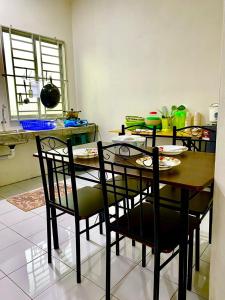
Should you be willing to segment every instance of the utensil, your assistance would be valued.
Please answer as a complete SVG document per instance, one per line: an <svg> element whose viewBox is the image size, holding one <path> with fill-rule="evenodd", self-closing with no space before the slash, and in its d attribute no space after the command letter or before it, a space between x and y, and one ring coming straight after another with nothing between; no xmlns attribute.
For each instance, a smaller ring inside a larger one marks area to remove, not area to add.
<svg viewBox="0 0 225 300"><path fill-rule="evenodd" d="M31 85L31 81L29 81L29 88L28 92L29 98L32 98L33 97L33 93Z"/></svg>
<svg viewBox="0 0 225 300"><path fill-rule="evenodd" d="M23 82L25 91L25 95L26 97L23 102L26 104L28 104L30 102L28 97L27 96L26 82L24 79Z"/></svg>
<svg viewBox="0 0 225 300"><path fill-rule="evenodd" d="M42 88L40 96L42 104L46 107L49 108L53 108L57 106L60 100L60 94L59 89L52 83L52 79L50 76L50 83L47 84Z"/></svg>
<svg viewBox="0 0 225 300"><path fill-rule="evenodd" d="M22 105L23 103L22 94L20 93L18 93L19 97L19 105Z"/></svg>

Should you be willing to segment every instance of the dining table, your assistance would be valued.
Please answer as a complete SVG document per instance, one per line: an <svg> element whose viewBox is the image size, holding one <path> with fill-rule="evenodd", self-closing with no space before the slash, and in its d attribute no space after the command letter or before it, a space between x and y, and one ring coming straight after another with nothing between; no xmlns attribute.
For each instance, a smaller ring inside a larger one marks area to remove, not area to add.
<svg viewBox="0 0 225 300"><path fill-rule="evenodd" d="M196 194L213 183L214 179L214 173L215 155L214 153L186 151L176 157L182 162L179 165L168 170L160 171L160 183L167 184L180 188L180 217L180 228L179 259L179 263L178 300L186 300L187 276L187 258L188 250L187 246L188 236L188 225L189 201L193 192ZM100 170L98 157L86 158L87 159L74 157L74 164L77 166L99 171ZM85 144L77 146L73 146L74 150L81 148L97 148L97 142ZM153 172L148 169L143 173L143 177L150 180L153 178ZM134 157L129 157L125 158L121 158L128 163L133 163L135 159ZM118 155L113 156L113 153L111 159L118 159ZM91 181L96 182L99 180L89 178ZM146 150L152 150L148 146ZM37 154L33 155L37 157Z"/></svg>

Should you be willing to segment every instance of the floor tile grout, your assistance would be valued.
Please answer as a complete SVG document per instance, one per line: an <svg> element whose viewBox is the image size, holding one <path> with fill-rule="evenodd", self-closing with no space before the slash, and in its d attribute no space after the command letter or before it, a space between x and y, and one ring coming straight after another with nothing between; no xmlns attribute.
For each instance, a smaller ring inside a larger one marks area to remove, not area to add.
<svg viewBox="0 0 225 300"><path fill-rule="evenodd" d="M23 238L43 251L44 253L31 260L28 264L41 257L47 254L47 250L42 248L29 239L32 235L38 234L45 229L43 229L26 237L12 229L11 227L24 221L29 220L35 216L39 215L43 219L45 219L45 216L34 212L32 212L34 215L24 220L18 222L12 225L8 226L1 222L6 228L1 229L0 232L7 228L11 230ZM58 279L45 289L39 294L33 298L32 298L20 287L8 276L14 272L18 271L19 269L24 267L27 264L24 264L15 270L9 273L10 274L5 274L5 272L1 272L6 275L2 279L7 277L10 280L31 299L34 299L43 293L54 285L55 285L66 276L72 273L73 271L76 272L76 267L71 267L65 262L58 257L53 255L55 259L61 262L68 267L72 271ZM141 258L134 261L131 257L124 256L128 260L135 264L114 286L114 288L129 274L140 264ZM84 259L81 264L81 270L83 265L89 259L98 254L102 251L104 251L104 246L100 245L96 242L91 240L90 242L99 247L98 251L92 254ZM200 260L209 265L210 263L201 258L209 247L208 243L202 252L200 256ZM99 285L95 283L95 282L84 275L81 276L91 282L95 286L103 290L105 290ZM71 230L59 224L57 225L62 228L74 234L75 239L75 233ZM4 250L16 244L22 241L20 240L0 250ZM201 237L207 241L208 240L205 234L202 234ZM206 299L195 291L191 293L198 295L204 299ZM152 273L154 273L149 268L143 268ZM175 282L167 278L165 279L173 283ZM177 288L171 298L172 299L176 293ZM118 300L120 299L112 294L115 299ZM15 209L13 209L3 214L9 213ZM81 236L82 239L86 240L84 236ZM103 297L98 300L102 300L105 298ZM1 187L0 189L0 198L1 196ZM29 190L24 190L25 193ZM67 240L73 239L72 237ZM151 256L151 253L147 254ZM3 201L6 199L2 199ZM114 254L115 252L112 250ZM193 269L194 271L194 264ZM33 189L39 189L38 188ZM1 204L1 198L0 201ZM0 217L1 220L1 214ZM39 177L34 177L37 178ZM17 209L19 208L14 208ZM22 186L22 182L21 183Z"/></svg>

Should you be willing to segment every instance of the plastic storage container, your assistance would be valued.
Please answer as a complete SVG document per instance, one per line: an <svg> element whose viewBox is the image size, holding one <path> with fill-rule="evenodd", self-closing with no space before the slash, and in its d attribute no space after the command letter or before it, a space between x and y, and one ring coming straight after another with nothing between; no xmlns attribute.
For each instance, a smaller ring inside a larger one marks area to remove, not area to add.
<svg viewBox="0 0 225 300"><path fill-rule="evenodd" d="M179 110L174 113L174 118L173 125L176 126L177 129L185 127L186 114L186 110Z"/></svg>
<svg viewBox="0 0 225 300"><path fill-rule="evenodd" d="M150 127L148 128L153 128L153 126L156 126L157 129L161 129L161 119L158 115L157 112L151 112L149 113L150 115L146 117L145 122L146 126Z"/></svg>
<svg viewBox="0 0 225 300"><path fill-rule="evenodd" d="M56 123L55 120L51 120L35 119L32 119L28 120L21 120L20 123L23 129L26 130L36 131L45 130L50 130L55 128L56 127Z"/></svg>

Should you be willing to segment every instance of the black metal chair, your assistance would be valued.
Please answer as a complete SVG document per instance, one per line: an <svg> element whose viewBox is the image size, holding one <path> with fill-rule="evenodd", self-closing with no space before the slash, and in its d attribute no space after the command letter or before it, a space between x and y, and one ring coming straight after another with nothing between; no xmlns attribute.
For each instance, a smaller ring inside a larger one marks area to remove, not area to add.
<svg viewBox="0 0 225 300"><path fill-rule="evenodd" d="M153 164L153 170L146 169L144 166L140 166L136 162L137 157L126 158L114 153L114 147L121 147L125 144L114 144L103 146L100 140L98 146L100 169L100 175L104 200L104 204L106 231L106 300L110 300L110 282L111 248L116 242L111 243L111 231L121 235L120 239L126 237L139 242L143 244L142 253L142 257L146 257L146 246L153 247L155 256L154 265L154 300L159 300L159 294L160 270L178 254L179 252L180 231L180 221L181 219L180 212L162 207L160 203L159 192L159 163L158 148L153 148L152 152L127 144L125 146L139 151L139 157L147 155L152 158ZM126 202L126 208L121 215L119 208L119 204L115 197L120 193L121 186L117 186L116 176L123 174L126 183L125 188L125 192L128 196L128 181L131 176L139 180L139 194L140 200L138 205L132 208L128 199ZM195 217L189 216L189 244L188 288L191 289L192 273L192 263L193 231L198 227L198 221ZM115 199L115 211L114 218L111 218L109 207L110 200L108 190L108 182L106 177L106 173L112 173L113 192ZM152 185L152 190L153 204L146 202L145 199L148 194L142 187L142 183L148 174L151 179ZM170 257L162 264L160 264L160 252L172 253ZM153 176L149 175L153 172Z"/></svg>
<svg viewBox="0 0 225 300"><path fill-rule="evenodd" d="M72 144L70 138L66 142L54 137L47 137L41 138L37 135L36 140L43 185L46 203L47 223L47 235L48 257L48 261L50 264L52 260L51 249L51 231L53 235L54 248L58 250L59 246L57 224L57 217L67 213L74 216L75 220L76 257L77 282L81 283L81 268L80 245L80 234L85 233L88 240L89 238L89 230L94 227L101 224L103 220L101 219L93 225L89 227L89 218L95 215L103 213L103 198L101 190L88 186L77 189L76 182L75 166L73 160ZM86 229L80 230L80 220L86 220ZM108 195L109 201L109 205L113 205L114 199L113 194ZM117 195L116 199L118 201L124 197ZM56 209L62 212L57 214L56 213Z"/></svg>
<svg viewBox="0 0 225 300"><path fill-rule="evenodd" d="M216 134L215 130L207 127L201 126L191 126L183 128L177 129L174 125L173 130L173 136L172 141L173 145L177 145L177 141L181 141L182 144L188 147L189 151L197 151L208 152L206 151L214 152L216 144ZM195 216L199 221L199 225L196 229L195 242L195 268L197 272L200 268L200 224L203 219L209 211L209 242L211 245L212 235L212 226L213 204L213 184L207 189L197 194L193 194L189 202L189 214ZM160 203L166 207L171 208L178 209L180 205L180 189L173 187L169 185L165 185L164 187L160 189ZM209 132L209 139L206 140L202 139L202 131L206 130ZM191 136L191 132L193 132L195 136ZM177 135L178 132L182 134ZM148 200L151 202L151 198Z"/></svg>

